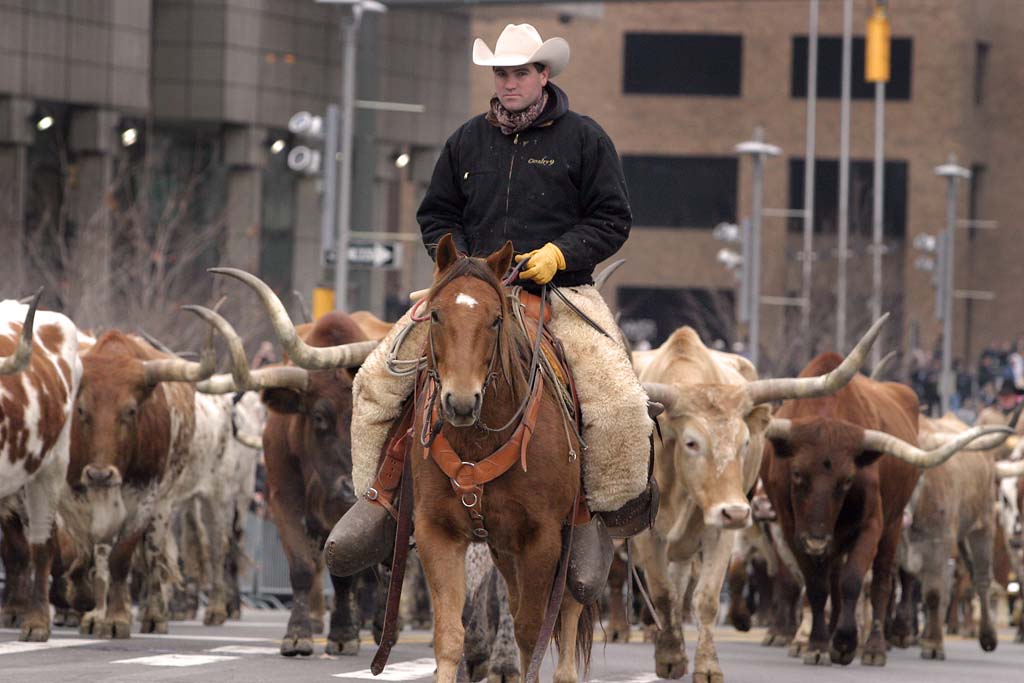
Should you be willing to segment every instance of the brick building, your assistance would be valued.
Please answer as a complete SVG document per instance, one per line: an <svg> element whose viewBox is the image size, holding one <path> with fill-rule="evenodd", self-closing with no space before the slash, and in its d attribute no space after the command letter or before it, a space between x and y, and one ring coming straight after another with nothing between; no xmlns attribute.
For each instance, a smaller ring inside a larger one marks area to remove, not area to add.
<svg viewBox="0 0 1024 683"><path fill-rule="evenodd" d="M679 324L693 323L707 339L743 337L733 324L734 277L715 260L722 245L710 233L719 221L735 221L749 215L752 164L735 156L733 146L763 126L766 141L782 147L782 157L766 161L762 295L797 298L801 292L802 222L777 210L803 209L808 13L807 0L695 0L687 2L610 2L544 7L525 5L476 9L472 34L493 41L507 22L532 21L544 37L563 35L572 46L572 62L557 81L569 94L573 109L594 117L610 134L622 156L635 212L635 230L621 254L629 260L613 283L626 330L657 343ZM935 321L931 274L914 269L914 235L941 231L945 220L945 181L932 173L953 152L975 175L959 192L959 218L995 221L999 229L960 229L956 238L956 289L994 291L995 300L956 300L954 355L972 362L991 339L1015 339L1024 326L1012 312L1024 303L1018 283L1024 268L1016 219L1024 208L1023 119L1019 114L1024 62L1024 10L1015 0L970 1L893 0L889 13L892 25L892 78L886 90L884 308L896 313L882 344L933 349L942 327ZM821 1L817 119L813 317L816 347L831 347L834 331L842 2ZM851 139L849 342L867 328L871 287L870 252L874 101L873 86L863 82L863 34L873 2L856 0L854 13L854 64ZM761 363L774 372L801 365L798 308L763 304ZM478 68L472 72L471 111L480 111L493 90L489 74Z"/></svg>

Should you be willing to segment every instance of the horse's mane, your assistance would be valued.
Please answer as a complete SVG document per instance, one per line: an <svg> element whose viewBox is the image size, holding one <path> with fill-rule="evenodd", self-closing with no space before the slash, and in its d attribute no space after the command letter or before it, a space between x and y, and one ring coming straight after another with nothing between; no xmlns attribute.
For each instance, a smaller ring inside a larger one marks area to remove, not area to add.
<svg viewBox="0 0 1024 683"><path fill-rule="evenodd" d="M515 400L522 398L527 387L528 373L532 357L532 348L526 335L511 314L508 291L484 259L469 257L461 257L448 267L433 284L428 295L428 300L456 279L471 277L481 280L492 287L498 295L500 303L502 319L499 348L500 354L498 359L504 379L511 389Z"/></svg>

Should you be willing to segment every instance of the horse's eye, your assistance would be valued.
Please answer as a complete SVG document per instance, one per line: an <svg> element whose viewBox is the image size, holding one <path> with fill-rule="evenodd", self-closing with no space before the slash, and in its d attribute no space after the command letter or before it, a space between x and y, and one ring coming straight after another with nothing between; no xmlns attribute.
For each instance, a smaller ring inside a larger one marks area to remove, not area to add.
<svg viewBox="0 0 1024 683"><path fill-rule="evenodd" d="M440 318L438 312L435 310L431 310L431 318L432 322L436 323L440 323Z"/></svg>
<svg viewBox="0 0 1024 683"><path fill-rule="evenodd" d="M492 324L492 327L496 329L501 327L502 320L502 316L498 315L500 316L497 316Z"/></svg>

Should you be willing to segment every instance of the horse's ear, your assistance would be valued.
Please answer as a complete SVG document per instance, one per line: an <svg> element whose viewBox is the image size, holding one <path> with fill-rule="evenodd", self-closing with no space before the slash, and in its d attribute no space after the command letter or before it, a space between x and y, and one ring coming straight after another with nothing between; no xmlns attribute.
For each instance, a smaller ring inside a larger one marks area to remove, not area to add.
<svg viewBox="0 0 1024 683"><path fill-rule="evenodd" d="M486 260L487 264L499 279L504 278L510 267L514 253L513 245L511 241L506 241L502 248L490 255Z"/></svg>
<svg viewBox="0 0 1024 683"><path fill-rule="evenodd" d="M435 260L438 274L444 271L449 267L460 257L451 234L447 233L440 239L435 252Z"/></svg>

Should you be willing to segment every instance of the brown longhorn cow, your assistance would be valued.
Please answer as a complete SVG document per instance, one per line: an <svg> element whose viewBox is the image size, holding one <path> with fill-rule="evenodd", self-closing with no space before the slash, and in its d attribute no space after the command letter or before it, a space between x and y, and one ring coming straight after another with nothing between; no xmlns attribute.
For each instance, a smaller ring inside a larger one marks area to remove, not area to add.
<svg viewBox="0 0 1024 683"><path fill-rule="evenodd" d="M85 562L93 561L95 608L81 618L80 631L106 637L129 638L132 615L127 581L133 553L142 538L147 571L148 600L140 612L143 631L166 631L166 593L177 571L167 553L167 535L174 504L194 485L195 471L192 465L198 451L215 439L209 424L197 420L192 382L205 378L215 369L211 338L199 364L168 357L137 337L114 330L106 333L82 356L83 374L72 423L70 466L67 473L68 492L61 501L61 514L77 547L78 577Z"/></svg>
<svg viewBox="0 0 1024 683"><path fill-rule="evenodd" d="M858 645L856 607L866 572L872 568L871 601L874 617L861 660L867 665L885 665L886 645L882 629L893 586L895 561L904 509L920 475L920 468L938 465L976 437L989 432L976 427L929 453L917 448L918 400L912 389L896 383L882 383L858 375L831 397L786 401L772 421L761 473L785 537L803 574L813 616L809 647L804 657L805 664L851 663ZM831 352L811 360L801 376L818 375L836 368L842 359ZM825 603L831 592L833 607L829 624L825 620Z"/></svg>
<svg viewBox="0 0 1024 683"><path fill-rule="evenodd" d="M219 330L228 344L233 364L233 376L213 378L199 389L229 391L261 388L269 413L263 433L269 511L280 535L288 562L293 595L291 615L280 650L284 656L312 655L313 647L314 623L322 620L324 610L321 578L323 569L321 549L335 523L356 500L351 481L350 423L352 407L352 380L356 369L375 344L368 343L361 327L348 315L339 311L328 313L313 323L294 328L277 296L261 281L248 273L232 269L214 269L214 272L235 276L257 291L269 309L275 329L286 325L285 348L294 357L293 340L319 348L362 341L363 356L354 356L345 368L311 371L291 365L248 371L241 341L226 320L207 309L194 309ZM359 651L359 622L354 602L357 577L331 577L335 595L326 647L327 654L355 655Z"/></svg>

